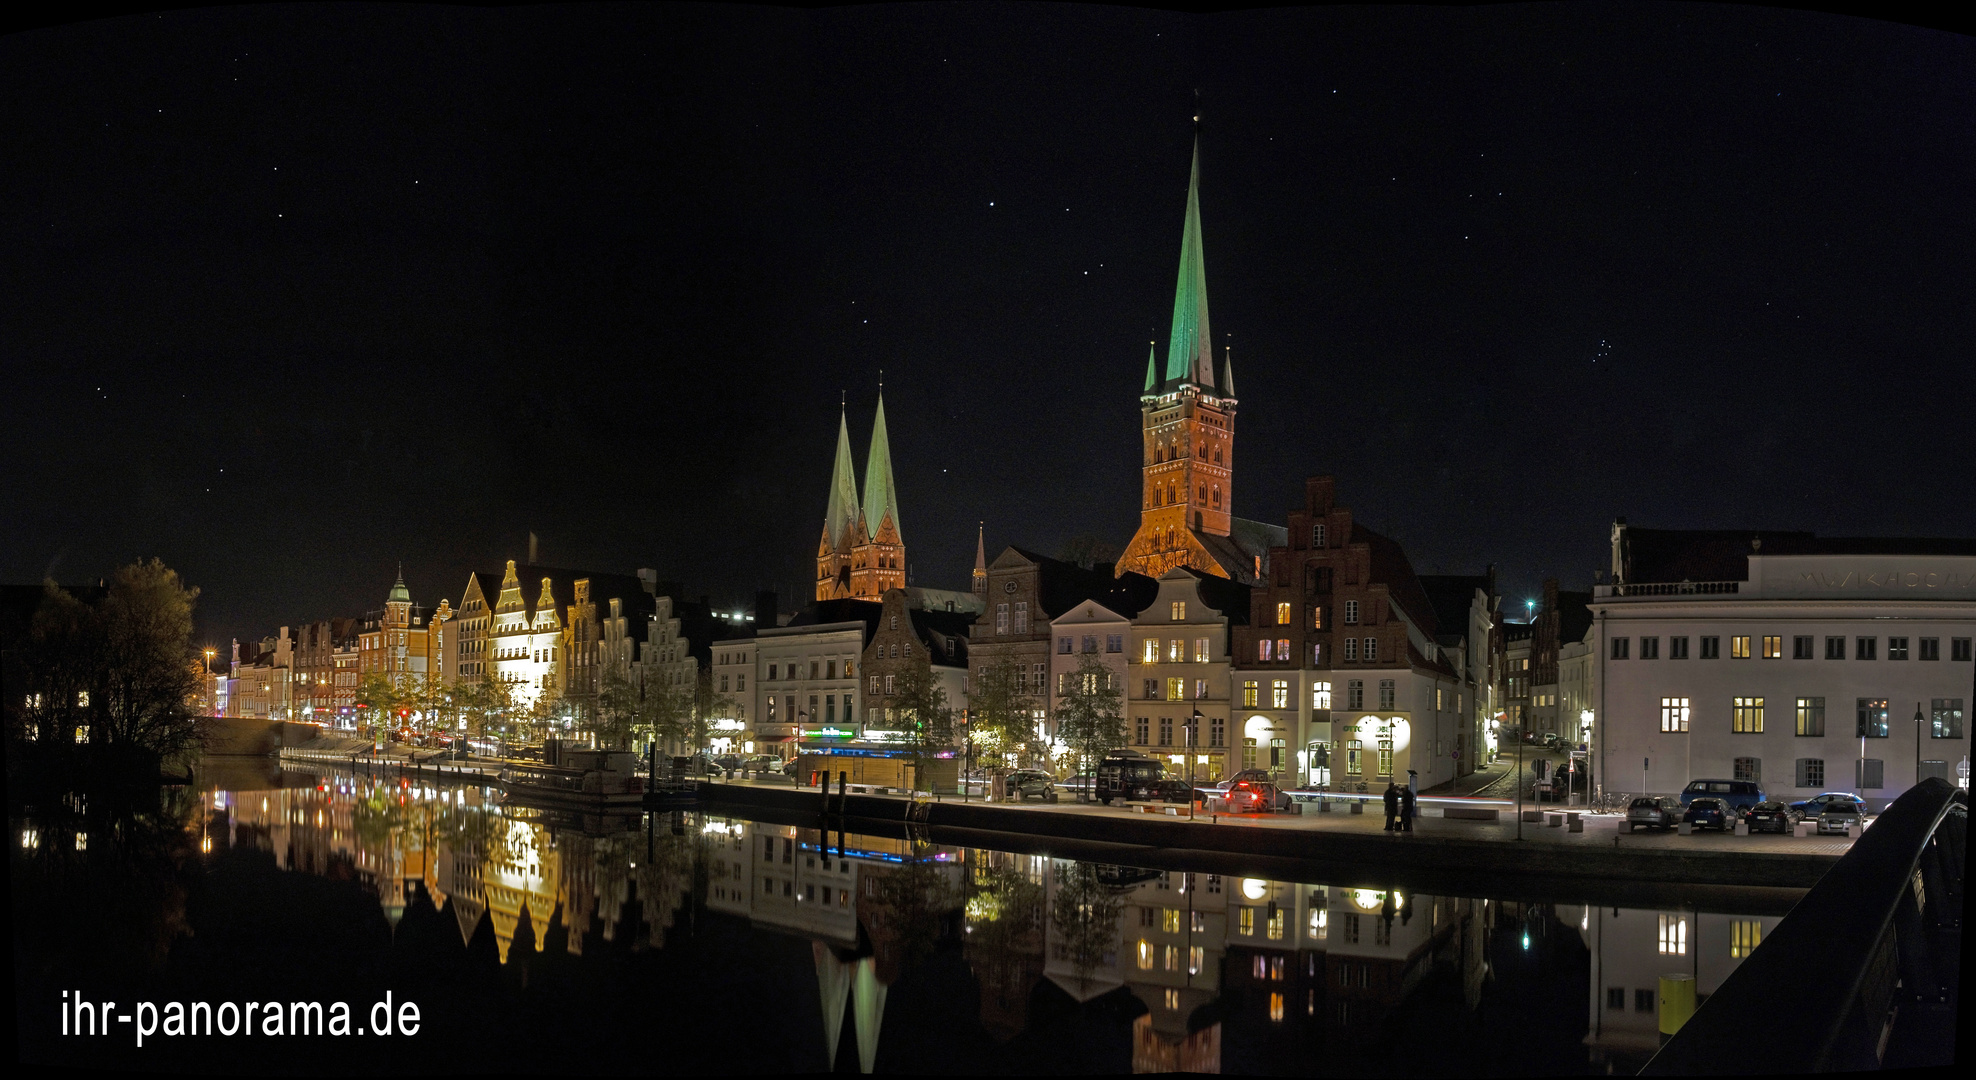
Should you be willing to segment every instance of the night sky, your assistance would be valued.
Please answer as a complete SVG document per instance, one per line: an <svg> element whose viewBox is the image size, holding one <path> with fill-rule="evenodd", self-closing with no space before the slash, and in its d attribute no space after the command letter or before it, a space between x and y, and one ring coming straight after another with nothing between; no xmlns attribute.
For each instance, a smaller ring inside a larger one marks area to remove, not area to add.
<svg viewBox="0 0 1976 1080"><path fill-rule="evenodd" d="M1802 529L1837 535L1976 535L1969 347L1976 324L1976 50L1967 36L1816 12L1697 5L1580 5L1193 13L1092 7L934 6L795 11L723 8L306 6L174 11L31 29L0 38L1 580L94 580L125 560L158 555L201 588L200 635L217 642L380 606L399 562L418 602L459 601L468 571L523 557L532 530L547 564L623 572L645 566L723 602L769 587L807 599L843 394L861 472L881 368L913 584L965 589L976 533L1052 555L1078 533L1124 545L1137 524L1139 392L1150 340L1166 349L1198 92L1207 283L1216 345L1232 345L1237 389L1235 512L1279 524L1310 473L1336 474L1342 503L1404 544L1419 572L1477 572L1494 561L1513 600L1552 575L1586 588L1616 514L1650 527Z"/></svg>

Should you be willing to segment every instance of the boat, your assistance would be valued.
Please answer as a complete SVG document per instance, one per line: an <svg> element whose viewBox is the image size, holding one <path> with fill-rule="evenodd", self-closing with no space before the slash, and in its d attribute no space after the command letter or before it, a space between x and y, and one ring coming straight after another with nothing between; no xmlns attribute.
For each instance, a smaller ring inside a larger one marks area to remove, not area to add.
<svg viewBox="0 0 1976 1080"><path fill-rule="evenodd" d="M638 756L629 752L602 750L563 750L554 765L508 764L502 771L502 784L509 801L525 805L585 810L640 809L645 805L646 779L635 772Z"/></svg>

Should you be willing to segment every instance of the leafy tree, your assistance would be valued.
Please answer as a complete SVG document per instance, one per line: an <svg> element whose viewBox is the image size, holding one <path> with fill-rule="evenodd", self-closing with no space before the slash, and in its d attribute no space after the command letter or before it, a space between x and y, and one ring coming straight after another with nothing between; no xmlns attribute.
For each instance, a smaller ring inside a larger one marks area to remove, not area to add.
<svg viewBox="0 0 1976 1080"><path fill-rule="evenodd" d="M602 675L600 688L596 698L592 724L600 747L608 749L629 749L632 735L638 725L641 701L638 688L614 668L607 668Z"/></svg>
<svg viewBox="0 0 1976 1080"><path fill-rule="evenodd" d="M24 686L8 688L10 699L18 693L25 705L19 735L31 731L41 739L70 744L84 726L90 750L114 755L136 750L169 756L196 749L201 739L195 709L200 686L190 640L192 610L199 590L182 585L176 573L154 559L118 568L103 600L88 605L48 581L23 651Z"/></svg>
<svg viewBox="0 0 1976 1080"><path fill-rule="evenodd" d="M1076 760L1080 771L1126 743L1125 720L1121 712L1123 688L1118 685L1114 673L1093 654L1085 654L1058 706L1058 734Z"/></svg>
<svg viewBox="0 0 1976 1080"><path fill-rule="evenodd" d="M373 671L365 674L360 678L355 694L355 704L359 709L359 730L380 743L397 724L397 714L406 697L397 682L385 673Z"/></svg>
<svg viewBox="0 0 1976 1080"><path fill-rule="evenodd" d="M951 750L953 743L953 713L948 704L945 690L934 675L929 655L925 649L915 648L909 661L897 674L892 702L893 722L907 733L915 788L931 789L926 778L930 767L939 752Z"/></svg>
<svg viewBox="0 0 1976 1080"><path fill-rule="evenodd" d="M700 669L697 674L692 690L691 723L688 738L695 752L707 748L712 720L734 717L737 711L737 702L731 694L716 691L713 676L710 670Z"/></svg>
<svg viewBox="0 0 1976 1080"><path fill-rule="evenodd" d="M1088 985L1093 972L1118 948L1120 919L1124 906L1123 900L1100 881L1094 864L1057 862L1054 866L1058 881L1051 904L1051 920L1064 956L1070 960L1080 982Z"/></svg>
<svg viewBox="0 0 1976 1080"><path fill-rule="evenodd" d="M974 741L987 757L1006 763L1007 757L1037 750L1041 744L1035 733L1035 700L1027 693L1021 665L1004 656L977 673L969 694L969 726Z"/></svg>
<svg viewBox="0 0 1976 1080"><path fill-rule="evenodd" d="M682 752L690 741L694 726L694 696L692 688L650 680L645 687L638 714L638 726L650 731L657 742L670 754Z"/></svg>
<svg viewBox="0 0 1976 1080"><path fill-rule="evenodd" d="M1087 570L1102 567L1108 570L1114 565L1121 553L1117 546L1092 534L1080 534L1065 541L1057 557L1062 561L1071 563Z"/></svg>

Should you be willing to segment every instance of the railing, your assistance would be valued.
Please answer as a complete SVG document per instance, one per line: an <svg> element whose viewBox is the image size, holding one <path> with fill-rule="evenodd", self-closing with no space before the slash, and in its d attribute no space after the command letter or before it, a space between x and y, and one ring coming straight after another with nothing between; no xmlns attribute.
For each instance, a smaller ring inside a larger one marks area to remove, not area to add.
<svg viewBox="0 0 1976 1080"><path fill-rule="evenodd" d="M1799 1073L1945 1065L1954 1059L1967 817L1967 792L1932 777L1899 796L1648 1063L1640 1075Z"/></svg>
<svg viewBox="0 0 1976 1080"><path fill-rule="evenodd" d="M1700 582L1676 582L1635 583L1595 586L1595 593L1598 598L1683 595L1738 594L1742 581L1722 581Z"/></svg>

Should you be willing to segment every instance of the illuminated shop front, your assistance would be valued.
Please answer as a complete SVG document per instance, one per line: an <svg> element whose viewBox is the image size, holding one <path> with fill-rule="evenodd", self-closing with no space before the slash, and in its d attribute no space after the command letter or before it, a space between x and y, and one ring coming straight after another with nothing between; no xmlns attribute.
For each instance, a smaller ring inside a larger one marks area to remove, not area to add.
<svg viewBox="0 0 1976 1080"><path fill-rule="evenodd" d="M1405 783L1408 769L1412 767L1411 720L1407 715L1398 713L1381 714L1360 714L1356 719L1336 721L1333 757L1334 777L1341 784L1361 784L1382 787L1393 779Z"/></svg>

